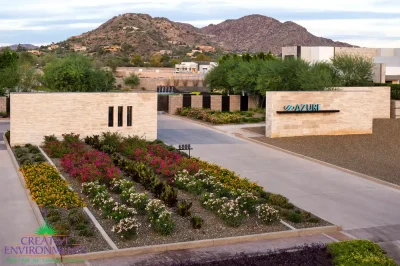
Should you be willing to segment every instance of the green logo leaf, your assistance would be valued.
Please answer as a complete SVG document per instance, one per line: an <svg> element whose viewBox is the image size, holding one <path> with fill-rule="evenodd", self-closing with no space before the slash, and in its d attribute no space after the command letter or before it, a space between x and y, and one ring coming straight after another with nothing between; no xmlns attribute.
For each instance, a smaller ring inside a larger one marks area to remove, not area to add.
<svg viewBox="0 0 400 266"><path fill-rule="evenodd" d="M36 234L39 235L54 235L56 234L56 230L54 229L49 225L45 223L39 227L36 231Z"/></svg>

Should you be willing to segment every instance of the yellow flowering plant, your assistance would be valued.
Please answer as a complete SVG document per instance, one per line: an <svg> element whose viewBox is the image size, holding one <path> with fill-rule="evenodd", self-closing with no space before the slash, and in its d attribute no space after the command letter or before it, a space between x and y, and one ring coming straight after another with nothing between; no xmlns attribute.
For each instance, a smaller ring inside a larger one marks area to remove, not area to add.
<svg viewBox="0 0 400 266"><path fill-rule="evenodd" d="M30 190L31 198L40 206L55 206L64 208L79 207L87 206L82 198L75 192L74 192L69 189L69 183L63 179L61 177L55 168L46 163L41 163L39 164L35 164L23 166L20 170L23 175L26 182L26 187Z"/></svg>

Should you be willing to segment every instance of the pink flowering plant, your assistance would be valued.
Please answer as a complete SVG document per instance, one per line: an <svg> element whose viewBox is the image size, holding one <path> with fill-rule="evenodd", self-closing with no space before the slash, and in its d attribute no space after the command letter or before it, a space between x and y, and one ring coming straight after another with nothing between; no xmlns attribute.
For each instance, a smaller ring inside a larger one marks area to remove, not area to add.
<svg viewBox="0 0 400 266"><path fill-rule="evenodd" d="M222 204L221 207L218 209L217 213L218 215L227 225L236 227L242 224L247 217L249 217L249 213L245 210L241 210L239 203L237 200L229 200Z"/></svg>
<svg viewBox="0 0 400 266"><path fill-rule="evenodd" d="M82 182L92 181L97 180L102 183L109 184L111 180L121 177L121 172L113 163L111 159L108 154L95 150L91 150L82 154L72 152L64 156L61 160L61 164L64 170L69 173L72 177L76 178Z"/></svg>

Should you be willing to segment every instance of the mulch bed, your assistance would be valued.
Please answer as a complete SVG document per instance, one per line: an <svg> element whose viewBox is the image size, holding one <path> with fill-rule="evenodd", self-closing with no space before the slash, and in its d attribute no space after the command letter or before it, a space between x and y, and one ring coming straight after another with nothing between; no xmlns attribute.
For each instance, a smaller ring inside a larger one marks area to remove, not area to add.
<svg viewBox="0 0 400 266"><path fill-rule="evenodd" d="M400 185L400 119L375 119L373 123L373 134L369 135L353 135L331 136L315 136L293 137L278 138L254 137L253 139L287 150L313 158L367 175L395 184ZM245 128L255 133L265 134L265 127L257 127L255 128Z"/></svg>
<svg viewBox="0 0 400 266"><path fill-rule="evenodd" d="M112 226L115 224L113 220L102 217L101 213L97 208L93 207L86 195L81 193L81 185L79 181L70 177L67 173L63 172L60 163L60 159L51 158L56 166L61 172L64 177L69 181L73 189L81 196L85 198L89 209L115 244L120 248L124 248L163 244L198 240L220 238L247 235L273 232L291 230L284 225L278 222L270 225L263 224L254 216L247 219L243 224L236 228L230 227L224 224L214 213L203 208L195 195L179 190L178 195L178 201L186 200L193 203L191 210L194 215L198 215L204 219L204 223L201 229L197 230L192 228L189 218L184 218L178 215L175 208L168 208L173 214L173 219L177 224L172 234L168 236L163 236L153 230L148 221L146 215L136 215L135 217L141 225L139 228L139 232L137 237L130 240L123 240L111 231ZM146 191L141 184L135 182L135 190L139 193ZM117 201L119 201L119 195L109 191L110 195ZM155 197L151 192L147 191L151 200Z"/></svg>

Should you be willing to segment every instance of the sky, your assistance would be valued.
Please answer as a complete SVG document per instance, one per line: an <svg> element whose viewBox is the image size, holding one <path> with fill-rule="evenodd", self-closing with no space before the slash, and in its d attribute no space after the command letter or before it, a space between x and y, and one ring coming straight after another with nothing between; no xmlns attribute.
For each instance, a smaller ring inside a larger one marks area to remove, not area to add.
<svg viewBox="0 0 400 266"><path fill-rule="evenodd" d="M126 13L145 13L155 17L165 17L173 21L186 22L198 27L219 23L227 19L235 19L246 15L259 14L272 17L281 21L293 21L308 29L314 35L365 47L400 47L400 0L394 0L245 0L199 0L195 1L181 0L81 0L66 0L62 1L46 0L0 0L0 46L22 43L29 43L37 45L42 45L64 40L71 36L78 35L93 29L115 16Z"/></svg>

